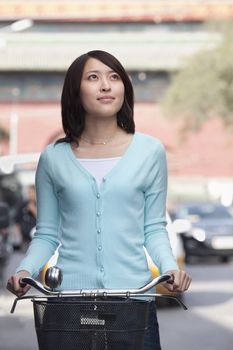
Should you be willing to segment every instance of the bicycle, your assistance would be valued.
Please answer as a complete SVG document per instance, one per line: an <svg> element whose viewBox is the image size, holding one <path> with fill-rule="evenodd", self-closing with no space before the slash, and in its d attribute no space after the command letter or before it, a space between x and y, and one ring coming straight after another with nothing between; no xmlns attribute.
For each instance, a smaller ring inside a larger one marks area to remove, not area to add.
<svg viewBox="0 0 233 350"><path fill-rule="evenodd" d="M177 296L165 295L154 293L145 293L149 290L160 283L171 280L171 276L166 274L158 277L139 289L86 289L71 291L62 291L56 290L62 279L60 270L55 267L48 269L46 275L46 287L39 282L29 277L21 279L21 283L30 285L40 292L44 294L43 296L34 295L18 297L14 301L11 311L12 314L19 300L31 299L33 303L35 327L38 341L39 350L136 350L143 350L144 334L147 328L147 322L149 307L149 303L148 298L160 297L173 298L186 310L188 309L184 304Z"/></svg>

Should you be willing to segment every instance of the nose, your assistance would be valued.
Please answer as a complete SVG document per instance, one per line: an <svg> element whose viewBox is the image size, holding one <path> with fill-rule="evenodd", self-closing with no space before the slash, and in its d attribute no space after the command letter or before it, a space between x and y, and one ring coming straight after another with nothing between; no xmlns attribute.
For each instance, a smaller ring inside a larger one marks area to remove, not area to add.
<svg viewBox="0 0 233 350"><path fill-rule="evenodd" d="M110 82L107 77L103 77L101 81L101 91L107 91L111 90L111 86Z"/></svg>

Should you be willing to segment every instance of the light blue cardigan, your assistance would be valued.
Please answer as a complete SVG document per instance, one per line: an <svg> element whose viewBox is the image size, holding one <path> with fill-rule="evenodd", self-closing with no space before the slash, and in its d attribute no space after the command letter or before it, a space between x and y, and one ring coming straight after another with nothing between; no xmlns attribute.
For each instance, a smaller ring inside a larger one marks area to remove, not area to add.
<svg viewBox="0 0 233 350"><path fill-rule="evenodd" d="M54 144L48 145L41 155L36 174L37 203L38 209L37 230L27 253L17 270L27 270L35 277L54 252L60 243L58 266L62 269L64 277L61 289L98 288L135 288L140 287L147 283L151 278L143 246L145 246L152 259L163 273L169 270L178 268L172 253L166 229L166 218L165 211L167 187L167 168L164 148L158 140L142 133L136 132L131 142L123 156L110 172L103 179L99 189L94 178L81 164L75 156L69 143Z"/></svg>

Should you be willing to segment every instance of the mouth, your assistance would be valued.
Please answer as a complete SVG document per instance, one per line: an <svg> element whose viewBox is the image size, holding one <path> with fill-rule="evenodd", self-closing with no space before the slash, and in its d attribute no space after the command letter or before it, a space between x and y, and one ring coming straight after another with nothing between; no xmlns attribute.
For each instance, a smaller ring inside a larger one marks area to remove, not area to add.
<svg viewBox="0 0 233 350"><path fill-rule="evenodd" d="M101 96L101 97L96 100L98 100L102 102L109 102L114 100L115 98L111 96Z"/></svg>

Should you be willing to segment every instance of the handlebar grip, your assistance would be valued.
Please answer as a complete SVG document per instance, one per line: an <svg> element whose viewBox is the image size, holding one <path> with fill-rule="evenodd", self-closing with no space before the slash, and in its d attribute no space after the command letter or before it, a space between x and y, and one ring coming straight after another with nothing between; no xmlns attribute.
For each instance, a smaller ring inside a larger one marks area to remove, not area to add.
<svg viewBox="0 0 233 350"><path fill-rule="evenodd" d="M20 278L21 283L33 287L39 291L45 294L46 295L47 295L58 294L56 293L58 292L54 293L45 288L44 287L40 282L35 280L31 277L25 277L21 279Z"/></svg>
<svg viewBox="0 0 233 350"><path fill-rule="evenodd" d="M24 278L20 278L22 279L19 279L19 283L20 287L24 288L25 286L26 288L27 282L26 284L23 280L25 279Z"/></svg>
<svg viewBox="0 0 233 350"><path fill-rule="evenodd" d="M170 279L165 282L172 285L174 282L174 276L175 275L171 274Z"/></svg>

